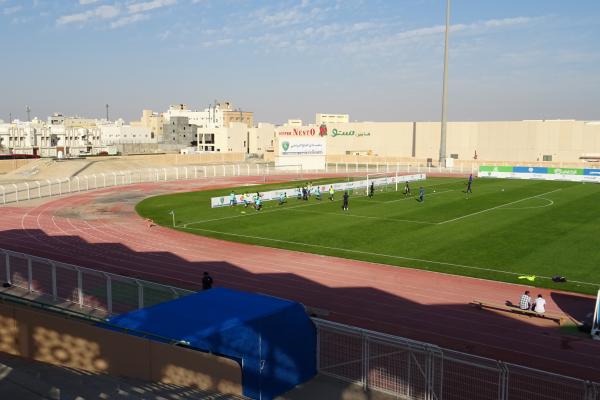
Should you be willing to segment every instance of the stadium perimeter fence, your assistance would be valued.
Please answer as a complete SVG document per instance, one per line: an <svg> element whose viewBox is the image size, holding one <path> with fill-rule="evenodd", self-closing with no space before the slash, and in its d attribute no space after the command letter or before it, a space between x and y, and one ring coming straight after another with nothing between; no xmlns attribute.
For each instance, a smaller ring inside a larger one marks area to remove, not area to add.
<svg viewBox="0 0 600 400"><path fill-rule="evenodd" d="M446 349L430 344L319 319L313 318L317 331L317 365L319 373L360 386L366 391L382 392L398 399L417 400L600 400L600 384ZM38 302L44 297L60 307L60 301L80 308L84 311L98 311L105 316L128 312L193 293L188 290L59 262L8 250L0 249L0 280L8 283L20 290L23 296L34 296Z"/></svg>
<svg viewBox="0 0 600 400"><path fill-rule="evenodd" d="M56 196L90 190L133 184L212 178L244 176L257 176L264 177L266 182L268 177L287 176L295 176L299 179L303 178L303 173L326 173L337 174L402 173L475 173L478 167L474 164L470 168L461 166L450 168L429 165L421 163L411 164L387 162L388 163L328 163L324 169L312 170L302 169L299 165L278 167L268 163L244 164L229 164L171 167L167 168L148 168L136 170L124 170L87 175L39 180L0 185L0 204L17 203L23 201Z"/></svg>
<svg viewBox="0 0 600 400"><path fill-rule="evenodd" d="M125 170L87 175L49 179L0 185L0 204L15 203L22 201L57 196L72 193L125 185L145 183L203 179L212 178L248 176L256 176L265 177L265 182L268 176L295 176L301 179L303 170L299 165L289 166L282 168L269 164L231 164L192 166L161 168L149 168L137 170Z"/></svg>

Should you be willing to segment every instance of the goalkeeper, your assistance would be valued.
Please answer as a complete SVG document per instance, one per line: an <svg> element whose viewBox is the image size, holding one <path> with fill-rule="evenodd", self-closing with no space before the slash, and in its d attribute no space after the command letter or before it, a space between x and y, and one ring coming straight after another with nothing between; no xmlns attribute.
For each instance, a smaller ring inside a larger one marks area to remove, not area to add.
<svg viewBox="0 0 600 400"><path fill-rule="evenodd" d="M375 189L374 186L374 182L372 181L370 185L369 190L368 196L371 198L373 197Z"/></svg>

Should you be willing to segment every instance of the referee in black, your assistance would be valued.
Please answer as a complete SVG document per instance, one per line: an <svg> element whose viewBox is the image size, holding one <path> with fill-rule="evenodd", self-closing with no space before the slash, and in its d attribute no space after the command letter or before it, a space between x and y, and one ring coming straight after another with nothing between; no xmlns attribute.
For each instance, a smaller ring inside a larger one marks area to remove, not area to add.
<svg viewBox="0 0 600 400"><path fill-rule="evenodd" d="M348 202L349 196L348 191L345 191L343 197L343 204L342 209L345 211L349 210L348 209Z"/></svg>

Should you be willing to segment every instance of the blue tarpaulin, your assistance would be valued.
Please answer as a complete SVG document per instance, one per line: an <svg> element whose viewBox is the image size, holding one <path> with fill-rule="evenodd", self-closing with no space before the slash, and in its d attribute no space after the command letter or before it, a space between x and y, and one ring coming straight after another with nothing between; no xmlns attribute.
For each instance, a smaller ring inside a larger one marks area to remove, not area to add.
<svg viewBox="0 0 600 400"><path fill-rule="evenodd" d="M242 367L243 394L254 399L271 399L312 378L316 373L316 329L301 304L283 299L222 288L215 288L111 318L108 322L117 327L148 333L167 339L184 342L191 348L224 356L238 361Z"/></svg>

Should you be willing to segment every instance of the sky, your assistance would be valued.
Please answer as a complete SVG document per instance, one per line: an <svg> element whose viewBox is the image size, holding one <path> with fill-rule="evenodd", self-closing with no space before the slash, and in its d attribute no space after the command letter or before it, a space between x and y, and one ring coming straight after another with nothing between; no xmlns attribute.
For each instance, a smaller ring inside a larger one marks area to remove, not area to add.
<svg viewBox="0 0 600 400"><path fill-rule="evenodd" d="M106 104L110 104L110 118L139 119L142 108L163 111L171 104L185 103L194 109L203 109L216 100L232 102L236 108L255 112L255 121L281 123L296 117L312 124L316 113L349 113L351 121L436 121L440 119L446 1L437 0L0 0L0 119L17 118L26 119L25 105L31 106L32 116L45 118L53 112L90 117L104 117ZM600 120L600 0L452 0L448 92L448 120L455 121L546 119Z"/></svg>

